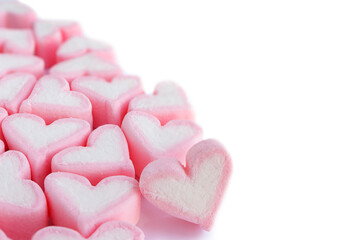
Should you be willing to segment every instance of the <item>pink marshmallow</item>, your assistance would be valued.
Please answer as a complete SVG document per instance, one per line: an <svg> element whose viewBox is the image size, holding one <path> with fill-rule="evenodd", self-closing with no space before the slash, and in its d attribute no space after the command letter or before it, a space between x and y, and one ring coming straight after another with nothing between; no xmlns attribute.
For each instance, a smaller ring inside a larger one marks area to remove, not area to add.
<svg viewBox="0 0 360 240"><path fill-rule="evenodd" d="M67 60L68 61L63 61L53 66L50 70L50 74L57 75L63 77L67 79L67 81L72 82L75 78L83 76L96 76L104 78L108 80L115 76L121 73L120 67L115 64L100 57L93 53L89 53L82 56Z"/></svg>
<svg viewBox="0 0 360 240"><path fill-rule="evenodd" d="M120 128L116 125L103 125L93 131L88 138L86 147L71 147L63 150L55 155L52 160L52 172L68 172L78 174L84 176L90 181L92 185L95 185L104 178L117 175L123 175L131 177L135 177L134 167L129 157L128 146L124 135Z"/></svg>
<svg viewBox="0 0 360 240"><path fill-rule="evenodd" d="M36 76L37 77L39 77L43 75L44 67L44 63L42 59L35 56L28 55L12 54L0 54L0 77L2 77L7 74L17 72L23 72L32 74Z"/></svg>
<svg viewBox="0 0 360 240"><path fill-rule="evenodd" d="M144 234L141 229L129 223L121 221L110 221L112 222L107 222L101 225L89 238L85 238L76 231L71 229L62 227L54 226L47 227L38 231L32 238L32 240L52 240L56 239L67 240L86 240L84 239L93 240L144 240Z"/></svg>
<svg viewBox="0 0 360 240"><path fill-rule="evenodd" d="M93 53L96 55L109 61L114 61L115 59L114 53L112 47L105 43L95 40L78 36L76 36L69 39L65 42L61 44L56 53L57 62L59 62L82 56L88 53Z"/></svg>
<svg viewBox="0 0 360 240"><path fill-rule="evenodd" d="M8 116L8 113L4 108L0 107L0 126L2 126L2 123L4 119ZM2 128L0 128L0 140L2 140L5 144L5 139L3 133Z"/></svg>
<svg viewBox="0 0 360 240"><path fill-rule="evenodd" d="M83 146L91 130L89 123L83 120L72 118L61 119L56 121L49 125L46 125L43 119L35 115L24 113L18 113L5 118L2 124L2 129L9 149L17 150L23 152L27 157L30 163L32 174L32 179L42 187L45 176L51 172L51 159L56 153L70 146Z"/></svg>
<svg viewBox="0 0 360 240"><path fill-rule="evenodd" d="M7 237L5 233L0 229L0 240L11 240L11 239Z"/></svg>
<svg viewBox="0 0 360 240"><path fill-rule="evenodd" d="M17 1L1 1L0 4L0 27L15 28L31 28L31 27L33 23L36 19L36 13L28 6Z"/></svg>
<svg viewBox="0 0 360 240"><path fill-rule="evenodd" d="M69 83L64 78L48 75L41 78L35 85L28 99L24 100L20 107L20 112L27 113L31 113L39 116L43 118L47 125L58 119L72 117L82 119L88 122L92 126L92 106L90 101L84 94L74 91L70 91Z"/></svg>
<svg viewBox="0 0 360 240"><path fill-rule="evenodd" d="M186 97L185 93L179 86L172 82L160 82L155 88L153 95L141 95L136 97L130 101L128 111L134 111L134 110L146 112L151 114L155 116L159 119L162 124L164 124L171 120L176 119L181 119L194 120L194 115L191 107Z"/></svg>
<svg viewBox="0 0 360 240"><path fill-rule="evenodd" d="M210 230L230 176L232 167L230 156L219 142L210 139L202 141L192 147L187 154L187 165L185 168L175 159L161 159L151 163L145 167L140 178L140 188L143 195L147 200L159 208L173 216L198 224L203 228L208 231Z"/></svg>
<svg viewBox="0 0 360 240"><path fill-rule="evenodd" d="M50 67L56 63L56 52L60 45L68 39L74 36L82 36L82 30L79 24L75 22L71 21L55 20L37 20L34 24L33 28L37 46L36 55L44 59L46 68Z"/></svg>
<svg viewBox="0 0 360 240"><path fill-rule="evenodd" d="M44 227L47 226L48 220L47 204L44 193L37 184L30 180L30 166L24 154L17 151L8 151L0 155L0 207L1 211L0 218L0 228L5 232L7 236L14 240L28 240L35 232Z"/></svg>
<svg viewBox="0 0 360 240"><path fill-rule="evenodd" d="M35 76L31 74L27 73L12 73L14 74L9 74L4 77L0 79L0 106L7 110L9 114L13 114L18 112L21 102L29 96L35 84L36 80Z"/></svg>
<svg viewBox="0 0 360 240"><path fill-rule="evenodd" d="M139 78L132 76L120 76L114 77L111 81L107 81L103 78L91 76L81 77L74 80L71 84L71 89L85 94L91 101L93 108L94 127L110 123L120 125L122 120L128 109L128 105L131 99L136 96L143 93L143 90L141 82Z"/></svg>
<svg viewBox="0 0 360 240"><path fill-rule="evenodd" d="M100 182L97 186L92 186L87 178L81 176L76 174L61 172L52 173L45 178L45 192L49 205L51 221L56 225L71 228L80 232L83 236L87 237L93 233L97 227L106 222L119 220L128 222L135 225L139 220L141 195L139 190L138 183L134 178L123 176L114 176L106 178Z"/></svg>
<svg viewBox="0 0 360 240"><path fill-rule="evenodd" d="M190 147L202 139L202 129L197 125L191 121L178 119L170 121L165 125L162 126L160 122L156 117L144 112L132 111L125 116L121 127L127 139L131 158L134 164L136 175L139 177L143 169L149 163L162 157L172 157L177 158L184 166L186 162L185 158L186 153Z"/></svg>
<svg viewBox="0 0 360 240"><path fill-rule="evenodd" d="M0 154L4 153L5 151L5 145L3 141L1 139L0 142Z"/></svg>
<svg viewBox="0 0 360 240"><path fill-rule="evenodd" d="M0 44L1 52L6 53L20 54L29 55L33 55L35 50L35 41L31 30L29 29L12 29L0 28Z"/></svg>

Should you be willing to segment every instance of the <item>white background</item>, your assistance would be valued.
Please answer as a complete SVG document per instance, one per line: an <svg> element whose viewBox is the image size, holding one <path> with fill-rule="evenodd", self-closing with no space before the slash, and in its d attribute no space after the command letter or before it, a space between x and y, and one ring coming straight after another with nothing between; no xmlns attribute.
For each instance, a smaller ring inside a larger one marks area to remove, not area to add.
<svg viewBox="0 0 360 240"><path fill-rule="evenodd" d="M196 111L198 123L204 128L205 136L218 139L226 146L233 158L234 170L230 185L211 233L206 233L195 226L166 216L146 206L148 213L154 211L153 220L140 222L149 240L192 239L287 239L360 239L360 26L360 6L358 1L307 0L297 1L284 0L220 1L146 1L26 0L44 18L74 19L80 22L88 36L106 41L115 47L119 62L125 72L140 76L147 91L151 92L156 83L163 80L174 80L184 88Z"/></svg>

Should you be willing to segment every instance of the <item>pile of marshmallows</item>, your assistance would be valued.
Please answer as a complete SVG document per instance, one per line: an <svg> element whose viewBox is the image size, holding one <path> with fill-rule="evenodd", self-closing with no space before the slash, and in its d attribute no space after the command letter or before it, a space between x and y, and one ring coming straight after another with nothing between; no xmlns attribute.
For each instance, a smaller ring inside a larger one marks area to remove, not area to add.
<svg viewBox="0 0 360 240"><path fill-rule="evenodd" d="M155 206L174 216L199 225L206 230L210 230L231 172L231 160L223 146L215 140L202 140L202 130L193 120L193 113L182 89L172 82L162 82L157 85L153 94L145 95L139 78L124 75L116 63L112 48L106 44L83 37L81 28L76 22L39 20L33 10L19 1L0 2L0 118L1 124L0 139L0 240L10 239L17 240L84 239L144 239L144 234L136 225L140 216L141 195Z"/></svg>

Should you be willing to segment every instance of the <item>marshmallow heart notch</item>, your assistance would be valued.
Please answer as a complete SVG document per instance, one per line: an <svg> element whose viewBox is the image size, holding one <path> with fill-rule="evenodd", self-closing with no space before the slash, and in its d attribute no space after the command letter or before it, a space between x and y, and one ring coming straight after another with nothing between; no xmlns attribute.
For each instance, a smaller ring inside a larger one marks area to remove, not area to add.
<svg viewBox="0 0 360 240"><path fill-rule="evenodd" d="M215 216L231 174L232 166L230 157L222 145L214 140L210 139L199 142L188 151L187 158L187 164L184 168L177 160L165 159L161 159L148 164L144 169L140 177L140 189L144 197L155 206L174 216L199 225L204 229L208 231L211 229Z"/></svg>
<svg viewBox="0 0 360 240"><path fill-rule="evenodd" d="M113 221L102 224L87 240L102 240L109 239L116 240L144 240L144 234L141 229L129 223L121 221ZM51 226L40 230L32 237L32 240L52 240L56 239L67 240L84 240L86 239L77 232L71 229L62 227L55 226Z"/></svg>
<svg viewBox="0 0 360 240"><path fill-rule="evenodd" d="M87 141L87 146L85 147L80 146L67 148L55 155L52 160L52 172L68 172L78 174L88 178L91 183L95 185L104 178L117 175L122 175L132 177L136 176L135 175L134 167L129 157L128 146L124 135L121 129L116 125L109 124L101 126L94 130L90 135Z"/></svg>
<svg viewBox="0 0 360 240"><path fill-rule="evenodd" d="M14 240L27 240L38 230L46 226L48 222L47 205L44 194L40 187L34 182L30 180L30 167L25 155L17 151L8 151L0 155L0 206L1 210L0 219L0 229L2 229L8 237Z"/></svg>
<svg viewBox="0 0 360 240"><path fill-rule="evenodd" d="M54 225L71 228L77 231L85 237L89 237L101 224L111 221L125 221L135 225L138 222L140 214L140 208L141 194L139 190L138 182L133 178L125 176L114 176L106 178L99 182L96 186L92 186L87 178L76 174L63 172L56 172L47 176L45 180L45 194L49 205L50 219Z"/></svg>

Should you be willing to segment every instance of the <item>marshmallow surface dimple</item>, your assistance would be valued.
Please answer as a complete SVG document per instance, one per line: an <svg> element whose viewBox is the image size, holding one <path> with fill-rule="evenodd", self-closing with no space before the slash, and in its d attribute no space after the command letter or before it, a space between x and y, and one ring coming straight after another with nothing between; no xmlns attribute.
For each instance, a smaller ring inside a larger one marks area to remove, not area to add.
<svg viewBox="0 0 360 240"><path fill-rule="evenodd" d="M160 122L156 117L144 112L132 111L127 114L124 119L121 127L127 139L129 146L130 156L133 161L137 176L140 176L142 169L149 163L162 157L172 157L176 158L185 165L185 157L186 153L191 146L201 140L202 136L202 129L193 122L186 120L173 120L162 126Z"/></svg>
<svg viewBox="0 0 360 240"><path fill-rule="evenodd" d="M0 4L0 27L13 28L30 28L35 20L36 20L36 15L34 11L28 6L17 1L1 1Z"/></svg>
<svg viewBox="0 0 360 240"><path fill-rule="evenodd" d="M71 88L86 95L90 100L93 107L94 127L109 123L121 125L120 124L128 109L128 105L131 99L138 95L143 93L143 90L141 82L139 78L132 76L117 76L108 81L99 77L88 76L84 77L80 77L74 80L71 84Z"/></svg>
<svg viewBox="0 0 360 240"><path fill-rule="evenodd" d="M45 178L45 192L49 205L51 221L56 225L71 228L80 232L83 236L87 237L93 233L97 227L106 222L118 220L125 221L134 224L138 222L140 210L140 200L141 198L138 183L135 179L124 176L114 176L106 178L99 182L96 186L92 186L86 178L76 174L61 172L52 173Z"/></svg>
<svg viewBox="0 0 360 240"><path fill-rule="evenodd" d="M49 75L41 78L36 84L28 99L23 102L20 107L20 112L30 113L35 114L43 118L47 124L49 124L58 119L72 117L82 119L88 122L92 126L92 106L90 101L84 94L74 91L70 91L69 83L64 78Z"/></svg>
<svg viewBox="0 0 360 240"><path fill-rule="evenodd" d="M39 186L30 180L30 166L25 156L21 152L15 151L8 151L0 155L0 206L1 210L0 219L0 227L12 240L19 240L28 239L38 230L46 226L48 221L46 200L43 192Z"/></svg>
<svg viewBox="0 0 360 240"><path fill-rule="evenodd" d="M15 72L23 72L32 74L36 76L36 77L40 77L43 73L44 67L44 63L42 59L35 56L28 55L12 54L0 54L0 77L2 77L7 74Z"/></svg>
<svg viewBox="0 0 360 240"><path fill-rule="evenodd" d="M86 147L71 147L63 150L55 155L52 160L52 172L67 172L79 174L89 179L90 182L94 185L106 177L118 175L123 175L131 177L135 176L133 164L129 157L128 146L124 134L118 126L114 125L103 125L94 130L89 136Z"/></svg>
<svg viewBox="0 0 360 240"><path fill-rule="evenodd" d="M172 82L160 82L155 88L153 95L140 95L131 100L129 104L129 112L134 110L146 112L151 114L155 116L159 119L162 124L164 124L171 120L176 119L181 119L194 120L194 115L192 109L189 103L183 90L179 86Z"/></svg>
<svg viewBox="0 0 360 240"><path fill-rule="evenodd" d="M189 151L187 155L187 164L185 168L175 159L162 159L153 162L145 167L140 178L140 188L144 197L153 204L164 211L176 217L201 225L202 228L209 231L214 221L216 210L217 210L231 173L232 166L230 157L221 144L214 140L204 140L193 146Z"/></svg>
<svg viewBox="0 0 360 240"><path fill-rule="evenodd" d="M1 52L6 53L8 53L30 55L34 54L35 48L35 41L32 33L30 29L12 29L0 28L0 44Z"/></svg>

